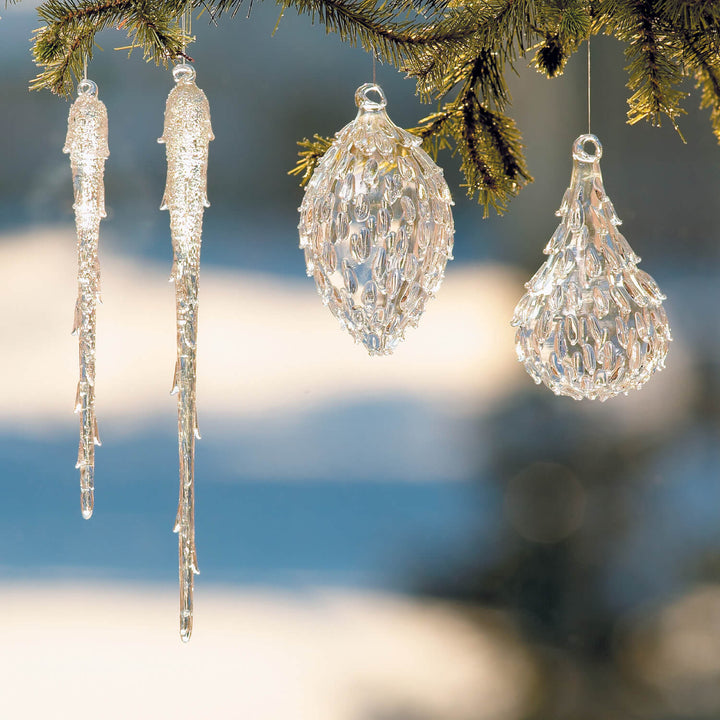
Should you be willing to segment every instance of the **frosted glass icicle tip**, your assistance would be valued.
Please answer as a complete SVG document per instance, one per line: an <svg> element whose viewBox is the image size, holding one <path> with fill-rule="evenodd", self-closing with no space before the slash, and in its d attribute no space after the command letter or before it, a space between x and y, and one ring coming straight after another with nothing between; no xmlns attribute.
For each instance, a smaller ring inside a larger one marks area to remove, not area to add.
<svg viewBox="0 0 720 720"><path fill-rule="evenodd" d="M581 399L605 399L642 386L654 372L664 367L671 335L662 302L665 298L653 278L636 266L640 259L617 228L621 223L604 189L599 163L603 148L596 136L581 135L573 145L573 167L571 181L557 214L562 220L544 250L549 257L526 285L527 291L516 306L512 323L516 328L516 354L536 383L544 383L556 394ZM587 152L588 143L595 147L594 155Z"/></svg>
<svg viewBox="0 0 720 720"><path fill-rule="evenodd" d="M442 282L447 261L452 258L454 228L451 207L453 202L442 171L420 147L421 139L393 124L385 110L387 100L379 85L367 83L354 93L359 112L354 120L337 133L333 144L321 159L310 181L300 209L300 248L304 250L308 275L313 277L323 302L357 342L363 344L370 355L389 355L405 335L407 328L417 325L428 300L434 296Z"/></svg>

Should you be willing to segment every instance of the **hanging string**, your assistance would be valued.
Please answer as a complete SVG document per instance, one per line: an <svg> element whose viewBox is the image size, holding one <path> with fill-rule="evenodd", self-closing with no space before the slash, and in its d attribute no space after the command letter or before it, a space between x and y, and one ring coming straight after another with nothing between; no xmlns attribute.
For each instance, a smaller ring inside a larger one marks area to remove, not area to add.
<svg viewBox="0 0 720 720"><path fill-rule="evenodd" d="M590 35L587 41L587 105L588 127L588 134L591 134L591 50Z"/></svg>
<svg viewBox="0 0 720 720"><path fill-rule="evenodd" d="M183 36L182 59L182 65L187 65L187 52L186 52L189 42L192 42L192 4L188 2L186 6L182 11L180 17L180 25Z"/></svg>
<svg viewBox="0 0 720 720"><path fill-rule="evenodd" d="M373 51L372 58L373 67L372 80L373 84L376 84L376 66L377 58L376 60L376 55Z"/></svg>
<svg viewBox="0 0 720 720"><path fill-rule="evenodd" d="M187 11L187 31L188 35L192 37L192 5L189 3ZM191 41L192 43L192 38Z"/></svg>
<svg viewBox="0 0 720 720"><path fill-rule="evenodd" d="M87 68L88 62L87 55L85 55L83 59L83 79L87 81Z"/></svg>
<svg viewBox="0 0 720 720"><path fill-rule="evenodd" d="M187 33L186 29L187 23L187 8L183 10L181 17L181 28L184 39ZM187 43L185 39L183 41L183 47L182 64L185 65L186 63L186 52Z"/></svg>

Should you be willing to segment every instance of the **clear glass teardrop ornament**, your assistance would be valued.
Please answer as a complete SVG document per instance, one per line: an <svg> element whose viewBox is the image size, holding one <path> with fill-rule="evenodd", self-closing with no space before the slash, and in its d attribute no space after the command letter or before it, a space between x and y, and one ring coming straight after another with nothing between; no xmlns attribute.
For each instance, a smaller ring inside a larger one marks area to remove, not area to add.
<svg viewBox="0 0 720 720"><path fill-rule="evenodd" d="M516 306L512 323L516 328L516 349L518 358L536 383L545 383L556 395L603 400L643 385L655 371L664 367L671 335L666 314L662 306L665 297L652 277L636 266L640 260L618 229L621 223L604 189L599 163L603 147L593 134L579 136L573 146L573 167L570 185L556 214L563 219L543 251L550 256L526 285L527 291ZM594 145L594 155L587 152L586 145Z"/></svg>
<svg viewBox="0 0 720 720"><path fill-rule="evenodd" d="M447 261L452 258L454 227L451 209L453 202L442 171L422 149L418 137L396 126L387 116L385 95L377 84L365 84L356 91L355 98L359 110L356 118L336 134L336 139L320 161L311 178L300 209L300 248L304 250L308 275L313 277L322 300L357 342L362 343L371 355L389 355L403 338L408 327L417 325L428 300L434 296L442 282Z"/></svg>

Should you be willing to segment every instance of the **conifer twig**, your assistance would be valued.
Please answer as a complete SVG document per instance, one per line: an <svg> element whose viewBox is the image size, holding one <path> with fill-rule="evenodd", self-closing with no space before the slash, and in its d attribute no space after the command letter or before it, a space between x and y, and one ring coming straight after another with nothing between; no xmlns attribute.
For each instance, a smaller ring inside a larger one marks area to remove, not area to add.
<svg viewBox="0 0 720 720"><path fill-rule="evenodd" d="M415 130L431 154L445 148L459 155L467 191L483 205L501 212L509 200L531 179L524 162L519 131L507 113L511 101L506 76L529 58L538 71L551 78L561 74L573 53L592 33L605 32L625 44L630 91L628 123L646 120L658 125L664 115L676 126L686 94L679 86L685 77L694 77L701 92L701 106L710 108L712 125L720 141L720 3L704 0L427 0L274 0L283 12L292 9L349 43L360 46L414 78L421 99L438 104L439 110L423 119ZM126 31L131 41L125 47L141 49L146 59L161 64L183 55L187 41L176 20L189 6L206 14L215 25L223 15L234 16L247 0L46 0L37 8L43 25L34 35L34 57L41 70L30 86L34 89L46 88L67 95L93 52L96 32L113 27ZM300 157L293 173L306 182L332 140L316 135L300 142Z"/></svg>

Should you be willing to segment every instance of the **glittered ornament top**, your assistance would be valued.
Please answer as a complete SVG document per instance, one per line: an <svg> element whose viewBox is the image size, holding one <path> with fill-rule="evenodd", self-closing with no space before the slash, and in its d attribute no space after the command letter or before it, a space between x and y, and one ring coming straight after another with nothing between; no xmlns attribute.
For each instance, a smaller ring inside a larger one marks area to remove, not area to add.
<svg viewBox="0 0 720 720"><path fill-rule="evenodd" d="M195 71L193 67L185 64L174 67L173 74L176 84L167 98L165 114L164 132L158 142L166 144L168 170L166 187L161 209L170 211L176 262L185 260L177 254L189 253L194 261L194 254L199 253L203 208L208 207L207 184L208 143L214 138L211 125L209 105L204 92L195 85Z"/></svg>
<svg viewBox="0 0 720 720"><path fill-rule="evenodd" d="M662 302L665 298L652 277L636 266L640 260L618 229L621 222L604 190L599 163L603 147L594 135L583 135L574 142L572 179L557 214L563 219L544 250L549 257L526 286L527 290L515 309L513 325L517 326L516 347L519 359L536 382L542 382L558 395L603 400L642 386L655 371L663 368L671 335ZM586 144L594 144L595 154L588 154Z"/></svg>
<svg viewBox="0 0 720 720"><path fill-rule="evenodd" d="M420 147L421 139L395 125L385 112L386 100L380 86L367 84L357 90L355 97L359 110L356 119L338 132L332 145L320 161L310 181L300 209L300 247L304 249L308 275L313 276L322 300L357 342L362 343L371 355L389 354L403 338L407 327L417 325L427 302L437 291L443 279L446 263L452 256L454 227L451 210L452 200L441 170Z"/></svg>

